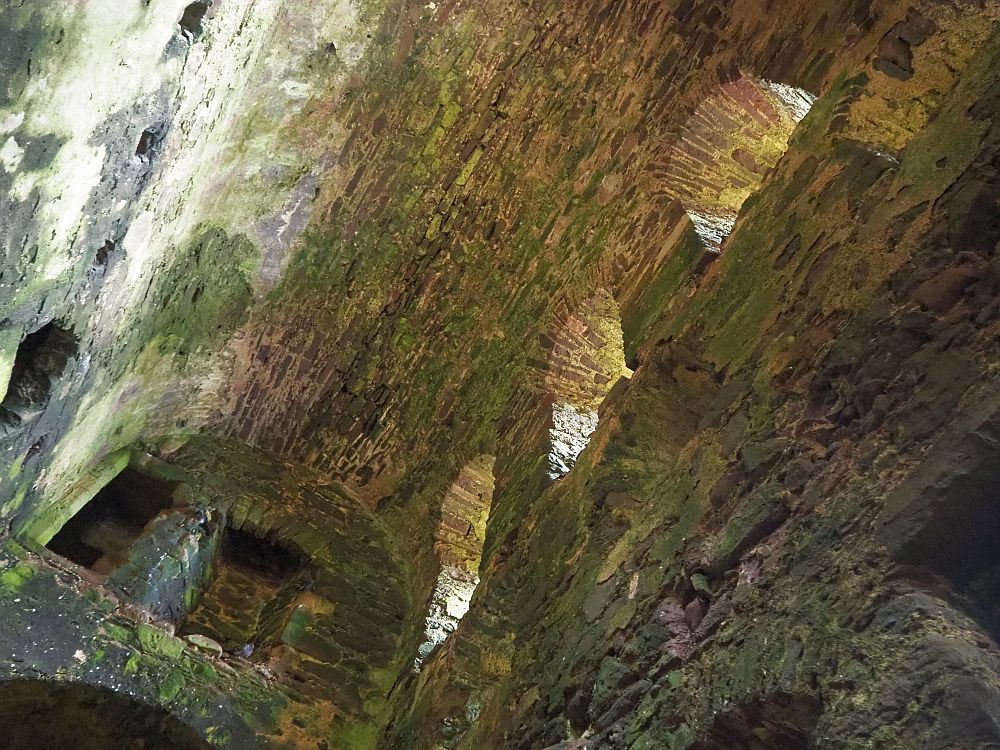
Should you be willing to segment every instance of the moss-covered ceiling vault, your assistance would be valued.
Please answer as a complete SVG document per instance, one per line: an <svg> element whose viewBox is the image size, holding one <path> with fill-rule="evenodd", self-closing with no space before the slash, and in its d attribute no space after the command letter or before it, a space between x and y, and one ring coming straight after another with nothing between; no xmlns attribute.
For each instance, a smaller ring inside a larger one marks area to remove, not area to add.
<svg viewBox="0 0 1000 750"><path fill-rule="evenodd" d="M81 730L94 747L362 750L833 748L991 748L1000 744L998 493L1000 330L1000 32L997 0L436 0L90 0L0 5L0 702L9 707L0 746L77 748Z"/></svg>

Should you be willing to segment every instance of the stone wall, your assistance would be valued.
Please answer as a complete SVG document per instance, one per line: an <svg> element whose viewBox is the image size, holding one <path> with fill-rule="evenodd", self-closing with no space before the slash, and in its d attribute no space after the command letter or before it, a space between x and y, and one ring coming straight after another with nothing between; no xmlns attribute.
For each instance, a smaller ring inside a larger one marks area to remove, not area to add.
<svg viewBox="0 0 1000 750"><path fill-rule="evenodd" d="M738 69L779 81L818 90L838 48L861 37L876 21L865 11L842 11L839 17L806 3L797 9L806 36L746 2L724 10L711 4L587 3L578 7L499 1L475 4L400 5L377 35L382 53L373 56L369 75L346 98L340 90L320 98L296 120L295 129L327 145L333 170L320 182L312 221L283 281L265 305L256 311L243 339L239 371L232 394L229 434L371 486L375 499L390 494L416 456L458 439L486 451L513 384L531 352L524 345L602 285L624 285L634 262L671 232L661 221L677 195L666 190L663 166L688 115Z"/></svg>
<svg viewBox="0 0 1000 750"><path fill-rule="evenodd" d="M689 290L646 325L633 379L606 403L591 448L567 477L549 488L532 483L530 451L518 462L497 461L498 493L486 547L492 551L480 591L451 644L430 663L389 736L388 746L542 748L783 747L987 747L998 742L995 719L1000 713L994 612L984 592L993 591L992 564L973 552L989 536L993 515L981 502L996 482L986 464L994 449L997 225L983 217L997 206L991 176L996 157L996 32L966 63L954 88L899 152L888 153L856 139L850 104L893 94L896 79L870 66L833 82L794 136L789 151L744 209L720 259L702 272L662 282L661 293ZM914 62L914 97L935 75Z"/></svg>
<svg viewBox="0 0 1000 750"><path fill-rule="evenodd" d="M86 3L20 4L0 10L4 49L0 87L0 210L4 229L0 289L0 380L5 387L22 340L53 321L73 342L59 369L46 372L48 395L23 419L5 419L0 442L4 480L0 490L3 517L20 529L38 508L50 513L81 475L112 453L141 439L151 443L166 433L192 431L218 421L222 387L233 367L225 345L244 319L255 298L272 286L284 262L283 256L308 216L313 152L282 137L280 122L305 104L317 78L327 88L345 80L364 54L372 11L338 0L308 10L269 0L207 3L202 19L181 0L117 3L100 0ZM328 44L342 50L336 60L323 52ZM324 23L315 24L312 11L324 13Z"/></svg>
<svg viewBox="0 0 1000 750"><path fill-rule="evenodd" d="M0 584L10 678L60 675L160 704L218 745L311 747L712 748L726 746L912 747L989 746L998 716L992 566L977 570L973 554L950 559L933 532L988 555L996 353L996 3L980 0L842 3L672 0L486 0L478 2L216 0L95 1L0 9L0 259L0 511L7 535ZM265 664L210 653L147 622L162 601L128 602L39 548L122 467L137 444L168 458L235 528L277 539L311 561L275 591ZM599 394L598 428L571 472L555 482L548 469L555 396L543 387L553 334L602 289L621 313L624 358L636 375ZM497 456L478 587L466 617L415 674L411 669L438 572L435 532L460 469L480 455ZM793 87L819 96L801 124L761 92ZM706 237L704 215L722 207L727 231Z"/></svg>

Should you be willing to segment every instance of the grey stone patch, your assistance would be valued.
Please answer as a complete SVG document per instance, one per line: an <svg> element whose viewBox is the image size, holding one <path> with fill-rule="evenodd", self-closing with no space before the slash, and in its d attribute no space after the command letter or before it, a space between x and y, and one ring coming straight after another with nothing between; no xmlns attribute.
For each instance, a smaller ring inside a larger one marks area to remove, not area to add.
<svg viewBox="0 0 1000 750"><path fill-rule="evenodd" d="M100 177L85 205L84 214L90 218L78 231L68 248L51 248L50 252L63 253L83 264L68 281L70 286L60 285L59 306L64 307L75 299L87 298L103 278L103 274L93 274L94 266L107 265L98 261L99 252L117 250L135 214L137 203L157 168L161 145L168 132L174 111L172 90L164 86L155 93L113 114L94 130L88 142L106 149ZM37 188L20 201L11 196L16 176L47 169L67 140L52 134L31 136L19 128L3 136L0 142L12 137L23 152L16 173L10 174L0 168L0 225L6 228L0 247L0 320L14 312L7 307L27 282L29 269L36 261L43 238L36 217L44 195ZM144 144L144 153L136 154L140 144ZM55 314L70 314L64 308Z"/></svg>
<svg viewBox="0 0 1000 750"><path fill-rule="evenodd" d="M36 679L42 675L60 675L65 682L84 681L89 685L139 697L151 705L162 705L203 736L214 728L225 728L230 738L229 748L253 748L267 746L243 717L262 706L285 705L286 699L252 670L234 668L216 676L204 667L213 663L210 655L188 648L180 661L156 645L171 639L166 633L127 616L127 610L107 595L93 600L84 595L87 587L76 573L42 562L52 555L31 554L9 540L0 550L0 567L18 586L0 585L0 617L6 626L0 630L0 651L9 657L0 663L1 680ZM163 693L164 677L180 665L184 666L185 701L173 701L173 695ZM136 668L132 671L122 669L131 659ZM13 578L11 571L16 570L24 577Z"/></svg>
<svg viewBox="0 0 1000 750"><path fill-rule="evenodd" d="M22 152L16 172L10 173L0 166L0 225L3 229L3 236L0 240L0 317L12 314L9 305L26 282L29 266L37 259L38 241L35 218L42 199L40 191L36 188L20 201L12 194L16 175L42 170L48 167L66 141L53 134L31 136L19 128L0 136L0 145L11 138Z"/></svg>
<svg viewBox="0 0 1000 750"><path fill-rule="evenodd" d="M178 28L178 32L168 41L163 50L161 57L161 64L175 58L185 58L190 50L190 42L182 35Z"/></svg>
<svg viewBox="0 0 1000 750"><path fill-rule="evenodd" d="M63 37L63 29L48 27L43 10L39 9L44 3L27 2L21 1L5 2L0 9L0 102L0 108L6 108L22 94L34 71L40 67L39 61L44 58L49 46L59 44Z"/></svg>
<svg viewBox="0 0 1000 750"><path fill-rule="evenodd" d="M174 91L165 84L153 94L118 111L105 120L92 134L89 143L106 148L100 180L91 193L84 212L92 218L77 241L83 243L79 252L94 260L100 249L110 242L118 249L136 213L137 203L156 172L163 156L162 146L168 135L176 107Z"/></svg>
<svg viewBox="0 0 1000 750"><path fill-rule="evenodd" d="M262 221L257 228L258 236L264 247L259 280L265 291L273 289L279 281L284 269L287 252L309 223L312 212L312 206L317 194L317 176L315 172L309 172L297 182L279 213Z"/></svg>
<svg viewBox="0 0 1000 750"><path fill-rule="evenodd" d="M218 527L208 529L199 519L205 514L195 509L179 509L162 514L149 524L145 532L129 549L126 561L110 575L108 586L122 597L126 598L151 613L156 619L180 626L189 611L189 596L191 592L199 592L209 579L217 541Z"/></svg>
<svg viewBox="0 0 1000 750"><path fill-rule="evenodd" d="M0 137L0 147L13 139L13 148L21 152L13 174L0 167L0 225L3 229L3 237L0 241L0 320L12 312L7 306L26 282L28 265L37 257L38 242L33 229L34 217L43 197L36 189L18 201L11 193L16 174L40 170L48 166L65 141L54 134L31 135L17 127L24 119L16 116L5 120L4 132ZM13 108L14 103L20 98L32 77L38 74L50 52L63 41L64 29L53 26L47 19L43 4L21 1L14 3L3 3L0 12L0 109Z"/></svg>

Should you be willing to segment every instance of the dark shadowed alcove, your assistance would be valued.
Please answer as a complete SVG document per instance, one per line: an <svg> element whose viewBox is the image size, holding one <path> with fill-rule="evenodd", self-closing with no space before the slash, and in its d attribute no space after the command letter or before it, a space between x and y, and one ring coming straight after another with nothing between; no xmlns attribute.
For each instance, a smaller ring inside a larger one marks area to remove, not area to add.
<svg viewBox="0 0 1000 750"><path fill-rule="evenodd" d="M183 626L181 633L207 635L229 650L239 650L247 644L259 645L281 630L289 608L298 593L308 585L306 576L307 560L297 552L286 546L245 530L226 527L214 564L212 580Z"/></svg>
<svg viewBox="0 0 1000 750"><path fill-rule="evenodd" d="M984 626L996 639L1000 638L1000 547L997 542L1000 537L1000 418L994 417L942 454L931 454L924 464L924 470L936 475L931 482L905 486L895 497L902 497L908 506L887 525L886 535L896 560L912 569L922 569L945 579L958 594L967 612Z"/></svg>
<svg viewBox="0 0 1000 750"><path fill-rule="evenodd" d="M209 2L198 1L190 4L186 7L179 22L181 29L189 38L194 39L201 35L203 28L204 19L210 4Z"/></svg>
<svg viewBox="0 0 1000 750"><path fill-rule="evenodd" d="M149 522L172 505L175 485L127 467L97 493L79 512L63 525L47 545L50 550L82 566L104 575L109 574L125 560L129 549Z"/></svg>
<svg viewBox="0 0 1000 750"><path fill-rule="evenodd" d="M820 713L819 703L809 696L778 693L743 705L731 711L719 714L711 726L688 750L811 750L814 746L811 737Z"/></svg>
<svg viewBox="0 0 1000 750"><path fill-rule="evenodd" d="M15 429L33 420L40 415L49 400L54 379L60 376L77 350L78 342L70 332L53 323L49 324L26 336L17 349L6 393L0 403L0 425Z"/></svg>
<svg viewBox="0 0 1000 750"><path fill-rule="evenodd" d="M7 719L0 723L0 746L6 750L184 750L208 750L209 746L188 726L162 709L142 704L122 694L86 685L34 680L19 680L0 683L0 697Z"/></svg>

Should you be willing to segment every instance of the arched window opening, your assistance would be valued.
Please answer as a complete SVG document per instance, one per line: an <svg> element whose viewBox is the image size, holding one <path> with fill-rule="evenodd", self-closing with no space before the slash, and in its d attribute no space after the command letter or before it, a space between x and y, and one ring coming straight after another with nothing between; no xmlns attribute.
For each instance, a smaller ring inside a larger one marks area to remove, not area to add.
<svg viewBox="0 0 1000 750"><path fill-rule="evenodd" d="M26 336L17 348L7 388L0 405L0 437L5 432L16 431L28 425L40 416L49 401L55 380L64 372L71 358L76 354L78 343L72 333L54 323L50 323Z"/></svg>
<svg viewBox="0 0 1000 750"><path fill-rule="evenodd" d="M468 610L473 595L479 583L479 571L494 488L494 456L480 456L465 466L443 500L441 518L435 538L435 550L442 565L431 599L430 609L425 622L425 639L419 648L414 666L418 669L423 660L457 628L459 622Z"/></svg>
<svg viewBox="0 0 1000 750"><path fill-rule="evenodd" d="M559 479L570 471L580 453L586 448L598 422L597 410L615 384L621 377L631 377L632 372L626 365L620 309L613 297L606 290L601 290L583 304L551 337L549 358L545 380L546 390L553 398L549 475L551 479Z"/></svg>
<svg viewBox="0 0 1000 750"><path fill-rule="evenodd" d="M109 575L126 561L130 549L143 533L148 524L162 512L171 508L176 484L143 473L131 468L124 468L71 518L65 523L46 545L51 551L100 575Z"/></svg>
<svg viewBox="0 0 1000 750"><path fill-rule="evenodd" d="M670 150L667 189L682 203L698 234L708 248L718 251L733 227L741 206L749 196L759 189L767 172L776 165L786 150L793 130L809 111L817 97L801 89L744 75L721 86L717 93L702 103L684 125L679 140Z"/></svg>
<svg viewBox="0 0 1000 750"><path fill-rule="evenodd" d="M254 653L261 657L266 656L266 650L259 650L259 646L275 642L284 629L299 595L309 587L308 560L299 552L248 530L226 527L223 532L214 560L211 580L179 631L181 635L207 636L228 651L249 656Z"/></svg>
<svg viewBox="0 0 1000 750"><path fill-rule="evenodd" d="M128 696L108 690L80 684L35 680L19 680L0 683L0 699L10 719L0 723L0 746L7 750L126 750L208 750L209 746L193 729L162 709L141 703Z"/></svg>
<svg viewBox="0 0 1000 750"><path fill-rule="evenodd" d="M812 736L820 714L819 703L810 696L782 694L770 695L765 699L753 701L738 708L718 715L714 723L689 750L809 750L813 747Z"/></svg>

